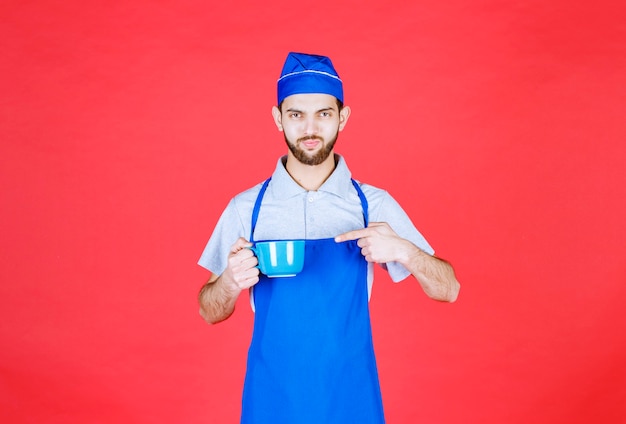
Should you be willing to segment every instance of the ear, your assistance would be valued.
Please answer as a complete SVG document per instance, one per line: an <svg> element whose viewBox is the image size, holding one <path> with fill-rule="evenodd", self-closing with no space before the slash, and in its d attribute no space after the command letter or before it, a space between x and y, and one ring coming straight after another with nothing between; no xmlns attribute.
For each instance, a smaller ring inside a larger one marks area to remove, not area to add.
<svg viewBox="0 0 626 424"><path fill-rule="evenodd" d="M344 106L341 111L340 113L339 120L339 131L343 130L347 122L350 115L351 111L350 107L346 106Z"/></svg>
<svg viewBox="0 0 626 424"><path fill-rule="evenodd" d="M272 109L272 114L276 125L279 131L283 132L282 119L282 114L280 110L279 110L277 106L273 106Z"/></svg>

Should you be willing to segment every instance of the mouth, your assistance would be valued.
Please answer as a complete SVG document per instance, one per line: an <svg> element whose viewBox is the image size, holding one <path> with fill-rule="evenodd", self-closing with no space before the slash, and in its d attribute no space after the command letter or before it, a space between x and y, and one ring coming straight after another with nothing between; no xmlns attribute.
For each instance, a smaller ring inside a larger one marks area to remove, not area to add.
<svg viewBox="0 0 626 424"><path fill-rule="evenodd" d="M322 141L322 139L318 137L307 137L300 139L299 142L303 147L303 148L308 149L308 150L313 149L319 145Z"/></svg>

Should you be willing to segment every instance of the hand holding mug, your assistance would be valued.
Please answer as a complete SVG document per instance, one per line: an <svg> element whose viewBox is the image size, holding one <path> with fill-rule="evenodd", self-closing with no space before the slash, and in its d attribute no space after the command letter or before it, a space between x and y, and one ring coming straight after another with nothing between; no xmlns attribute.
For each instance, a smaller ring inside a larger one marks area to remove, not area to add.
<svg viewBox="0 0 626 424"><path fill-rule="evenodd" d="M258 262L256 257L250 249L252 244L241 236L232 246L228 258L227 267L222 276L226 284L235 290L244 290L256 284L259 280L259 269L257 268Z"/></svg>

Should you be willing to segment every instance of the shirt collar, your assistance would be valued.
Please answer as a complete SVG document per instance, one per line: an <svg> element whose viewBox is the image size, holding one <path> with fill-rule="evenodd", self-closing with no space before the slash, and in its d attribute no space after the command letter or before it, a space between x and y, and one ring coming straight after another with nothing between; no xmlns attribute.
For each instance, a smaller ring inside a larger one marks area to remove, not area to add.
<svg viewBox="0 0 626 424"><path fill-rule="evenodd" d="M277 199L286 199L306 192L306 190L296 183L286 170L285 166L286 156L282 156L278 161L274 172L272 176L272 181L269 188L272 192L272 196ZM336 153L337 164L334 171L319 189L319 191L327 192L338 196L342 198L347 198L353 187L351 181L351 173L343 157Z"/></svg>

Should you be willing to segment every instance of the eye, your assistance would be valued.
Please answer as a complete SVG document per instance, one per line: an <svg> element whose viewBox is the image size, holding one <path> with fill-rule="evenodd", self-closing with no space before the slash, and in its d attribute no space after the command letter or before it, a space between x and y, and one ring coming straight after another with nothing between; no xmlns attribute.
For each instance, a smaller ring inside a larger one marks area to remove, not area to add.
<svg viewBox="0 0 626 424"><path fill-rule="evenodd" d="M328 117L332 116L331 112L325 111L324 111L320 113L320 116L323 117Z"/></svg>
<svg viewBox="0 0 626 424"><path fill-rule="evenodd" d="M289 117L293 119L297 119L301 117L301 114L298 112L290 112Z"/></svg>

